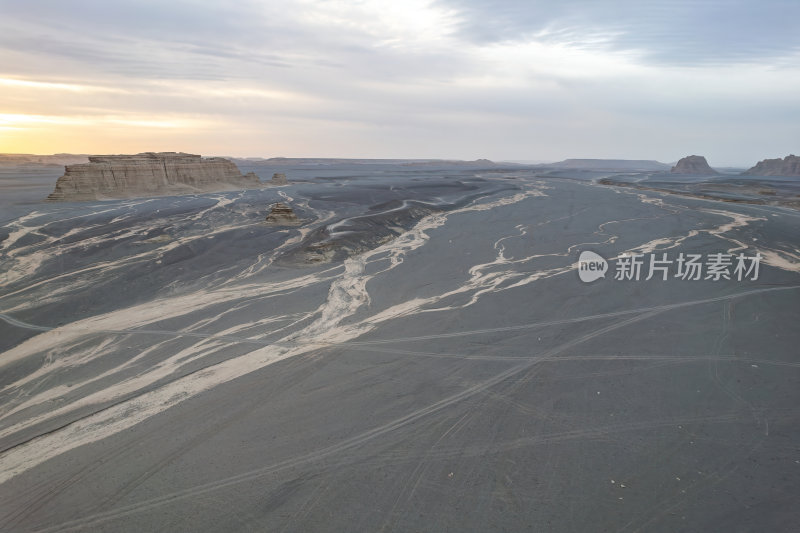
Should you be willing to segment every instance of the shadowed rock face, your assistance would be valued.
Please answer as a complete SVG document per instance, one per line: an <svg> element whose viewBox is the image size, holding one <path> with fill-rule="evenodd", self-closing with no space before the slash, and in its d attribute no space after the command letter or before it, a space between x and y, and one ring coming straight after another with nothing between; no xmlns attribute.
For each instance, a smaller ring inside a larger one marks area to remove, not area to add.
<svg viewBox="0 0 800 533"><path fill-rule="evenodd" d="M784 158L766 159L759 162L753 167L743 173L749 175L774 176L800 176L800 157L794 155L790 155Z"/></svg>
<svg viewBox="0 0 800 533"><path fill-rule="evenodd" d="M203 158L199 155L170 152L155 153L150 152L134 155L89 156L89 164L66 165L64 175L58 179L54 191L46 198L51 201L75 201L191 193L254 188L261 186L260 180L254 173L242 174L233 162L223 158Z"/></svg>
<svg viewBox="0 0 800 533"><path fill-rule="evenodd" d="M719 174L709 166L704 156L691 155L680 159L676 165L669 171L674 174L708 175Z"/></svg>
<svg viewBox="0 0 800 533"><path fill-rule="evenodd" d="M300 221L293 211L292 208L285 204L281 203L276 203L272 208L270 213L267 215L266 220L269 223L281 225L291 225L298 224Z"/></svg>

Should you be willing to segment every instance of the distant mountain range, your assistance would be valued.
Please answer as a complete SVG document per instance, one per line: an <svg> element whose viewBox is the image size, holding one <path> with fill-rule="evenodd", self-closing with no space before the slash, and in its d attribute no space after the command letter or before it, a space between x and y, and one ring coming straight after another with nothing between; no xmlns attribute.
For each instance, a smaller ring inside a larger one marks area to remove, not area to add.
<svg viewBox="0 0 800 533"><path fill-rule="evenodd" d="M670 165L653 160L602 159L567 159L560 162L540 165L553 168L595 170L620 171L670 171Z"/></svg>
<svg viewBox="0 0 800 533"><path fill-rule="evenodd" d="M34 165L63 166L73 164L87 163L89 156L84 154L60 154L46 155L24 154L0 154L0 165Z"/></svg>
<svg viewBox="0 0 800 533"><path fill-rule="evenodd" d="M250 165L349 165L382 165L423 167L434 166L451 166L481 168L502 167L525 167L571 169L619 171L669 171L670 165L651 160L593 159L568 159L560 162L550 163L515 161L508 161L496 162L486 159L479 159L470 161L438 159L359 159L337 158L289 158L277 157L275 158L229 158L235 162Z"/></svg>
<svg viewBox="0 0 800 533"><path fill-rule="evenodd" d="M373 166L404 166L418 168L441 168L453 166L464 168L502 168L517 167L596 171L625 172L670 172L672 165L653 160L611 159L573 158L551 163L540 163L520 161L508 161L496 162L486 159L479 159L470 161L441 159L387 159L351 158L298 158L276 157L271 158L253 157L244 158L225 157L238 165L255 166ZM50 155L22 154L0 154L0 166L60 166L87 163L89 156L84 154L73 154L61 153ZM784 158L765 159L741 174L759 176L800 176L800 156L790 155ZM684 157L684 166L688 167Z"/></svg>
<svg viewBox="0 0 800 533"><path fill-rule="evenodd" d="M253 157L245 158L227 157L238 164L271 166L280 165L336 166L341 165L382 165L424 167L429 166L451 166L485 168L489 167L514 165L514 163L496 163L487 159L479 159L470 161L439 159L379 159L357 158L289 158L285 157L263 158Z"/></svg>

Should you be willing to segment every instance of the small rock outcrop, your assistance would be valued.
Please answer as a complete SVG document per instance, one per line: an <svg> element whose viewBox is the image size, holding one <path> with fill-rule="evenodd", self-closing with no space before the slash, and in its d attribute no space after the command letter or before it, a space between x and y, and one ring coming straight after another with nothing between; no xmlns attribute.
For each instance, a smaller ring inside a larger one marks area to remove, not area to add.
<svg viewBox="0 0 800 533"><path fill-rule="evenodd" d="M772 176L800 176L800 157L796 156L792 154L784 158L767 159L760 161L753 167L744 172L745 175Z"/></svg>
<svg viewBox="0 0 800 533"><path fill-rule="evenodd" d="M54 191L46 199L52 201L76 201L192 193L253 188L258 188L263 185L253 172L243 176L234 163L227 159L217 157L203 158L199 155L171 152L148 152L134 155L89 156L89 163L65 166L65 174L58 179Z"/></svg>
<svg viewBox="0 0 800 533"><path fill-rule="evenodd" d="M277 203L272 206L270 213L266 216L266 222L278 225L295 225L300 223L300 221L290 206L283 203Z"/></svg>
<svg viewBox="0 0 800 533"><path fill-rule="evenodd" d="M704 156L692 155L680 159L675 166L671 168L670 172L674 174L708 175L714 175L718 173L708 165L708 164Z"/></svg>
<svg viewBox="0 0 800 533"><path fill-rule="evenodd" d="M284 173L274 173L269 183L270 185L277 186L287 185L288 181Z"/></svg>

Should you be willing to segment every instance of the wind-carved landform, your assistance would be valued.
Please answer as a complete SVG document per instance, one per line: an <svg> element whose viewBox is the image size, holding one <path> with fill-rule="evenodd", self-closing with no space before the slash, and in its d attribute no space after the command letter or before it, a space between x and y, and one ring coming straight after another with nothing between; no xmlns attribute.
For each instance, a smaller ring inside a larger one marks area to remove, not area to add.
<svg viewBox="0 0 800 533"><path fill-rule="evenodd" d="M690 155L679 160L675 166L671 168L670 172L674 174L703 175L715 175L719 173L710 167L705 157L696 155Z"/></svg>
<svg viewBox="0 0 800 533"><path fill-rule="evenodd" d="M290 206L280 202L273 205L270 212L266 218L266 222L277 225L296 225L300 223L300 221Z"/></svg>
<svg viewBox="0 0 800 533"><path fill-rule="evenodd" d="M276 186L288 185L288 181L285 173L274 173L270 181L270 184Z"/></svg>
<svg viewBox="0 0 800 533"><path fill-rule="evenodd" d="M800 157L791 154L784 158L765 159L759 162L753 167L744 172L745 175L768 176L800 176Z"/></svg>
<svg viewBox="0 0 800 533"><path fill-rule="evenodd" d="M692 155L680 159L670 172L645 172L618 174L610 176L598 176L599 184L653 191L659 191L672 194L722 202L777 206L794 209L800 209L800 180L788 179L800 171L799 158L792 156L782 159L765 160L749 170L739 174L729 169L721 174L710 167L704 156Z"/></svg>
<svg viewBox="0 0 800 533"><path fill-rule="evenodd" d="M46 199L50 201L79 201L150 196L156 196L257 188L262 186L260 179L252 172L243 175L232 161L218 157L204 158L199 155L173 152L147 152L134 155L115 155L89 156L89 163L65 166L65 174L58 179L54 190Z"/></svg>

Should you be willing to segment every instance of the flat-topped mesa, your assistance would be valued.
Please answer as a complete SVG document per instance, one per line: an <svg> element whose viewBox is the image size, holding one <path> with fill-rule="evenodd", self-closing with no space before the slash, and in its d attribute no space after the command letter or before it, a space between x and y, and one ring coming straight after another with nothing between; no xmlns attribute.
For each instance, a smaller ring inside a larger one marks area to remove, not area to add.
<svg viewBox="0 0 800 533"><path fill-rule="evenodd" d="M719 173L709 166L704 156L692 155L680 159L675 166L671 168L670 172L674 174L701 175L715 175Z"/></svg>
<svg viewBox="0 0 800 533"><path fill-rule="evenodd" d="M800 176L800 157L791 154L784 158L767 159L760 161L753 167L742 173L748 175L773 176Z"/></svg>
<svg viewBox="0 0 800 533"><path fill-rule="evenodd" d="M54 191L46 199L52 201L75 201L197 193L228 190L236 190L261 187L262 183L254 173L242 174L232 161L217 157L204 158L199 155L173 152L147 152L134 155L105 155L89 156L89 163L66 166L64 175L58 179Z"/></svg>

